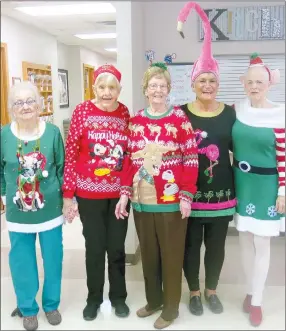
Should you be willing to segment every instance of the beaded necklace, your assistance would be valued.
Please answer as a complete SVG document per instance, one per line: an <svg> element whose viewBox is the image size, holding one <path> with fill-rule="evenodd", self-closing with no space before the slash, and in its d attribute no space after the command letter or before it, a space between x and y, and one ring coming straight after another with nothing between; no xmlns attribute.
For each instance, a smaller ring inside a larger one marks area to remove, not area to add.
<svg viewBox="0 0 286 331"><path fill-rule="evenodd" d="M17 129L17 151L16 155L18 159L21 156L23 156L23 142L26 147L28 143L28 141L27 140L23 141L19 138L20 136L19 131L19 127L18 123L16 123ZM37 137L38 137L33 148L33 151L36 152L40 152L40 137L39 123L37 123Z"/></svg>
<svg viewBox="0 0 286 331"><path fill-rule="evenodd" d="M29 177L27 181L22 179L21 178L20 174L22 173L22 166L19 162L18 172L20 179L19 177L18 188L20 192L21 192L20 197L22 204L24 203L23 199L26 195L26 194L23 188L24 188L25 183L29 183L32 184L32 189L30 193L32 194L32 205L34 205L35 198L36 184L39 179L37 174L35 174L35 176L34 180L30 180ZM16 156L19 161L19 158L23 159L23 154L24 156L23 149L23 142L26 147L28 143L28 141L27 140L23 141L20 138L19 130L19 126L17 122L16 124L17 128L17 151ZM38 153L40 152L40 136L39 123L37 123L37 137L38 137L33 148L33 152Z"/></svg>

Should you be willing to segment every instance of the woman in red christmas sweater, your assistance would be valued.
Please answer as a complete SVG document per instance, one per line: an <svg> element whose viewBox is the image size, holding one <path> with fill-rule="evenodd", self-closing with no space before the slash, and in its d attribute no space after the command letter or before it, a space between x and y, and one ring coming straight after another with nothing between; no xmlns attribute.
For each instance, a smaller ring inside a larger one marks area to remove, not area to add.
<svg viewBox="0 0 286 331"><path fill-rule="evenodd" d="M160 329L169 326L178 315L178 311L181 294L181 283L187 221L190 214L193 196L196 192L196 185L198 170L198 157L195 137L189 120L180 108L166 106L166 99L170 91L171 82L169 73L165 65L160 63L155 63L146 71L143 81L143 91L149 102L149 107L140 111L130 121L130 133L128 141L128 151L130 156L126 158L122 180L121 197L115 212L117 218L125 218L128 214L126 210L128 197L131 197L136 228L140 244L146 293L147 305L136 312L139 317L148 317L158 310L163 309L161 316L156 320L154 327Z"/></svg>
<svg viewBox="0 0 286 331"><path fill-rule="evenodd" d="M129 309L125 302L127 295L125 277L125 241L127 230L127 216L119 223L114 214L114 210L119 198L121 176L124 157L127 145L127 133L129 118L129 113L127 107L117 101L121 88L120 84L121 76L120 72L112 65L104 65L94 72L94 88L95 99L86 101L78 105L73 113L66 145L66 154L63 189L64 203L63 212L66 218L70 219L70 213L74 214L78 207L80 218L82 223L86 249L86 264L88 295L87 304L83 311L83 319L92 320L96 318L98 309L103 301L103 294L105 267L105 255L107 250L108 258L108 269L110 286L109 293L109 298L117 316L126 317L129 313ZM75 196L77 203L72 202Z"/></svg>

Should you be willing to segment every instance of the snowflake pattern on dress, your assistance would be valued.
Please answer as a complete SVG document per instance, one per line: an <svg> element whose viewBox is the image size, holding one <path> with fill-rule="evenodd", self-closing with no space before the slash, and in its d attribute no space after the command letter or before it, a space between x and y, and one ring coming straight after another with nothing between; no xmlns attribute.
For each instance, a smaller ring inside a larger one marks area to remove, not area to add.
<svg viewBox="0 0 286 331"><path fill-rule="evenodd" d="M273 217L277 216L277 213L276 208L273 204L273 206L268 207L268 216Z"/></svg>
<svg viewBox="0 0 286 331"><path fill-rule="evenodd" d="M246 213L249 215L251 215L255 213L255 209L257 209L254 207L256 206L251 203L247 205L246 208Z"/></svg>

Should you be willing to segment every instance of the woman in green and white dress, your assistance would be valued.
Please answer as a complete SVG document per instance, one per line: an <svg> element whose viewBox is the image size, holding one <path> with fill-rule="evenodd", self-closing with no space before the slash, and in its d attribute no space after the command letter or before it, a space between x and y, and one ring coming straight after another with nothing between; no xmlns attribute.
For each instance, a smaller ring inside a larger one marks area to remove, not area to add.
<svg viewBox="0 0 286 331"><path fill-rule="evenodd" d="M241 79L248 97L235 105L237 117L233 130L235 187L238 204L235 219L236 226L239 232L240 244L243 265L247 280L247 295L243 304L243 310L248 313L251 324L255 326L261 325L262 317L262 312L261 308L262 296L268 272L270 259L270 237L279 236L280 231L285 231L285 105L269 101L266 96L270 86L275 84L279 79L279 70L271 71L262 61L258 54L253 54L247 71Z"/></svg>

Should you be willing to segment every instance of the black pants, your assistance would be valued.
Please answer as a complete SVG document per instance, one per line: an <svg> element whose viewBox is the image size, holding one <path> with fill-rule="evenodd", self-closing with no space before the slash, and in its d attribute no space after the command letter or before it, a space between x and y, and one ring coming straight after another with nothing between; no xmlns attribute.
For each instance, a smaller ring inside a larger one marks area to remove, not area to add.
<svg viewBox="0 0 286 331"><path fill-rule="evenodd" d="M108 271L110 287L109 290L109 298L112 304L120 302L125 302L127 295L125 277L125 241L127 230L128 218L117 220L115 216L115 209L118 199L87 199L77 197L79 212L83 227L83 234L85 239L86 255L86 267L88 294L87 303L95 303L100 305L103 301L103 291L105 279L105 256L107 251L108 261Z"/></svg>
<svg viewBox="0 0 286 331"><path fill-rule="evenodd" d="M204 219L195 217L189 218L188 223L186 239L185 244L184 273L187 280L190 291L196 291L200 290L199 280L200 260L200 252L203 239L206 248L204 260L205 268L205 287L211 290L215 290L218 284L219 278L224 260L225 252L225 242L229 224L229 217L216 218L209 222L204 223Z"/></svg>

